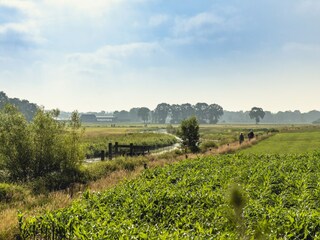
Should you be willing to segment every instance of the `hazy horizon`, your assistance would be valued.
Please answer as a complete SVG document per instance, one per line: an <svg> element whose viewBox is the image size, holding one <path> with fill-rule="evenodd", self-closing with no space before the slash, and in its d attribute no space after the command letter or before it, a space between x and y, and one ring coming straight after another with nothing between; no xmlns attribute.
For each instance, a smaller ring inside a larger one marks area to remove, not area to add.
<svg viewBox="0 0 320 240"><path fill-rule="evenodd" d="M204 0L200 2L193 0L176 0L172 1L156 0L96 0L92 1L78 0L28 0L0 0L0 91L4 91L10 98L26 99L48 109L58 108L63 111L98 112L103 111L128 110L134 107L146 107L153 109L160 103L176 104L204 102L220 104L227 111L248 111L254 106L262 107L266 112L295 111L308 112L312 110L320 110L318 90L320 86L320 29L317 25L320 21L320 1L314 0L263 0L256 2L247 0L241 1Z"/></svg>

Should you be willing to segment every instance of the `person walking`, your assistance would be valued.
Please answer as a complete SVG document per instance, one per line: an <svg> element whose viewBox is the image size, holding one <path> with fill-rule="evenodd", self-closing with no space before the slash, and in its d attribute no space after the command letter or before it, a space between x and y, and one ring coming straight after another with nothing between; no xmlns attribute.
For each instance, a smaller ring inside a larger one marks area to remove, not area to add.
<svg viewBox="0 0 320 240"><path fill-rule="evenodd" d="M241 145L244 140L244 136L242 132L241 132L239 136L239 144Z"/></svg>

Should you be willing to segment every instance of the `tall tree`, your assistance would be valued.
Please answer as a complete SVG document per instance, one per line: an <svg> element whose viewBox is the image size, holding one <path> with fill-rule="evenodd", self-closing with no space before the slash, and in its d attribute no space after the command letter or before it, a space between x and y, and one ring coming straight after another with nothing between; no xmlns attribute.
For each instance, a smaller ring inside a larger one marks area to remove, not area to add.
<svg viewBox="0 0 320 240"><path fill-rule="evenodd" d="M179 134L183 141L183 144L187 147L193 152L197 152L199 149L199 147L198 146L200 137L199 132L199 124L196 117L194 116L192 117L191 117L182 121L180 127L180 132Z"/></svg>
<svg viewBox="0 0 320 240"><path fill-rule="evenodd" d="M207 113L206 115L207 111L208 105L207 103L198 103L194 106L196 117L197 117L199 122L202 123L207 123Z"/></svg>
<svg viewBox="0 0 320 240"><path fill-rule="evenodd" d="M223 115L223 109L220 105L216 104L212 104L208 106L206 110L207 112L207 116L209 120L209 123L214 124L218 123L219 118Z"/></svg>
<svg viewBox="0 0 320 240"><path fill-rule="evenodd" d="M17 181L26 181L32 177L32 168L34 155L34 151L31 132L27 122L24 116L19 112L17 108L12 105L8 104L0 111L0 159L4 164L4 169L8 172L10 180Z"/></svg>
<svg viewBox="0 0 320 240"><path fill-rule="evenodd" d="M265 115L265 113L262 108L257 107L253 107L249 113L250 118L252 119L254 118L256 122L257 125L260 121L260 119L263 119Z"/></svg>
<svg viewBox="0 0 320 240"><path fill-rule="evenodd" d="M154 111L154 116L156 120L157 123L161 123L162 124L166 123L166 120L171 110L171 106L169 104L165 103L161 103L160 105L159 103Z"/></svg>
<svg viewBox="0 0 320 240"><path fill-rule="evenodd" d="M139 108L138 112L138 116L142 119L144 123L148 122L149 118L150 109L145 107L140 107L142 108Z"/></svg>
<svg viewBox="0 0 320 240"><path fill-rule="evenodd" d="M191 104L190 103L186 103L181 105L182 118L183 120L188 118L194 115L195 114L195 110Z"/></svg>
<svg viewBox="0 0 320 240"><path fill-rule="evenodd" d="M172 104L174 105L171 105L171 123L180 123L182 120L182 112L181 105L176 104Z"/></svg>
<svg viewBox="0 0 320 240"><path fill-rule="evenodd" d="M139 108L131 108L128 115L131 122L138 122L140 117L139 116Z"/></svg>

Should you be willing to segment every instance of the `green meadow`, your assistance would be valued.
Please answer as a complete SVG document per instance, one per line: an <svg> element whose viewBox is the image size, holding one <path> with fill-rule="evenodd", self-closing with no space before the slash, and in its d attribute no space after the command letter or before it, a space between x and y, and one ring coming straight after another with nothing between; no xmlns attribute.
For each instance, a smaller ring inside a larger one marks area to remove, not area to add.
<svg viewBox="0 0 320 240"><path fill-rule="evenodd" d="M245 149L240 151L241 153L248 154L296 154L310 152L317 150L320 150L320 131L305 131L301 130L301 132L293 132L279 133L263 141L259 142L255 145L250 148Z"/></svg>

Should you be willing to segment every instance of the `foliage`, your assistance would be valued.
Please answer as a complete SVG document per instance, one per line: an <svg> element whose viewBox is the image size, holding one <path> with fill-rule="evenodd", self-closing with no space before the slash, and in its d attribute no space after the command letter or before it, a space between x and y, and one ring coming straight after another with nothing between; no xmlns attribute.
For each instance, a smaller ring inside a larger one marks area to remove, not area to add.
<svg viewBox="0 0 320 240"><path fill-rule="evenodd" d="M21 100L17 98L9 98L4 92L0 91L0 109L4 107L6 104L10 104L15 106L25 117L28 120L26 121L31 121L36 113L38 109L38 107L37 105L26 100Z"/></svg>
<svg viewBox="0 0 320 240"><path fill-rule="evenodd" d="M180 133L179 133L184 145L189 148L192 152L197 152L199 149L198 144L199 146L199 141L200 137L199 132L199 125L197 120L196 117L192 117L188 119L182 121L180 127Z"/></svg>
<svg viewBox="0 0 320 240"><path fill-rule="evenodd" d="M320 189L317 180L320 176L320 153L299 155L227 155L191 160L186 160L178 164L152 170L145 170L142 176L133 181L129 181L103 193L96 193L84 192L82 200L74 203L71 207L48 213L44 215L27 219L19 214L21 238L48 239L151 239L320 239L319 233L320 217L318 200L320 196Z"/></svg>
<svg viewBox="0 0 320 240"><path fill-rule="evenodd" d="M139 108L138 112L138 116L142 119L144 123L148 122L149 118L150 109L149 109L145 107L141 107L143 108Z"/></svg>
<svg viewBox="0 0 320 240"><path fill-rule="evenodd" d="M170 105L166 103L162 103L158 105L154 111L154 122L163 124L167 122L167 119L170 119L170 123L174 124L175 123L179 123L183 120L195 115L200 123L207 123L216 124L221 116L223 115L223 108L217 104L213 104L209 105L206 103L198 103L194 105L194 106L188 103L179 105L177 104Z"/></svg>
<svg viewBox="0 0 320 240"><path fill-rule="evenodd" d="M252 119L254 118L256 122L257 125L260 121L260 119L263 119L265 115L265 113L262 108L257 107L253 107L249 113L250 118Z"/></svg>
<svg viewBox="0 0 320 240"><path fill-rule="evenodd" d="M0 202L3 202L7 203L13 201L22 200L24 196L24 191L23 187L17 185L5 183L0 183Z"/></svg>
<svg viewBox="0 0 320 240"><path fill-rule="evenodd" d="M34 150L31 133L31 129L23 115L12 105L6 105L0 114L0 158L2 159L4 168L9 174L9 179L17 181L25 181L32 177L33 173L33 169L34 163L33 161L34 157Z"/></svg>
<svg viewBox="0 0 320 240"><path fill-rule="evenodd" d="M78 112L73 113L69 127L55 120L60 111L57 110L46 112L42 109L39 109L32 123L28 124L23 115L13 106L7 105L0 114L0 155L3 160L5 169L9 174L11 181L26 181L46 176L53 173L61 176L66 175L70 175L78 166L83 155L80 145L80 137L81 133L79 131L80 125Z"/></svg>
<svg viewBox="0 0 320 240"><path fill-rule="evenodd" d="M154 111L154 118L155 122L162 124L166 123L166 120L170 112L170 108L171 108L169 104L165 103L161 103L160 105L159 103Z"/></svg>
<svg viewBox="0 0 320 240"><path fill-rule="evenodd" d="M219 120L219 119L223 114L223 109L220 105L216 104L211 104L211 106L210 104L206 110L207 112L207 118L209 119L209 123L212 124L217 124Z"/></svg>

